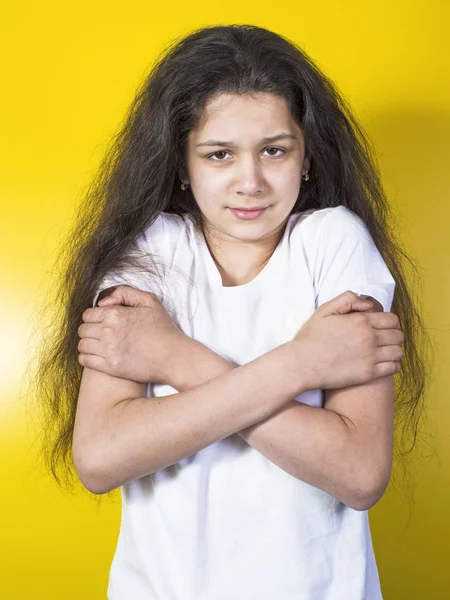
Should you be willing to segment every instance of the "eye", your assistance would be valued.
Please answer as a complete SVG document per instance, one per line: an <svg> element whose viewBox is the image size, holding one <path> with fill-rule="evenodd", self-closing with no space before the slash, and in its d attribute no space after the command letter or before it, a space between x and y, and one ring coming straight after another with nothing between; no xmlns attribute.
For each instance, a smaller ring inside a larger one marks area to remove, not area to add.
<svg viewBox="0 0 450 600"><path fill-rule="evenodd" d="M214 153L207 156L207 158L213 161L218 162L225 162L221 158L217 158L218 154L219 155L230 154L226 151L218 151ZM269 150L273 150L281 152L283 154L279 155L270 154L268 155L274 158L278 158L284 154L286 153L286 151L280 148L276 147L266 147L265 151Z"/></svg>
<svg viewBox="0 0 450 600"><path fill-rule="evenodd" d="M284 153L285 155L286 151L280 148L276 147L269 147L265 149L268 150L273 150L282 152L283 155ZM277 158L282 155L276 155L270 154L269 156L276 158Z"/></svg>
<svg viewBox="0 0 450 600"><path fill-rule="evenodd" d="M214 153L207 156L208 159L218 162L224 162L220 159L216 159L218 160L211 158L213 157L222 154L229 154L228 152L224 151L218 151Z"/></svg>

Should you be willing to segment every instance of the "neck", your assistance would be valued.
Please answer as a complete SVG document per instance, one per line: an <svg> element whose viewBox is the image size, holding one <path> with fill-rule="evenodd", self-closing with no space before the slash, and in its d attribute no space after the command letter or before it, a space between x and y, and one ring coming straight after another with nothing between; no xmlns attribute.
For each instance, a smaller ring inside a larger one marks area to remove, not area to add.
<svg viewBox="0 0 450 600"><path fill-rule="evenodd" d="M270 259L278 244L283 234L285 225L283 228L266 239L252 242L232 241L223 240L223 237L219 238L207 229L203 228L203 233L211 255L222 277L223 286L233 286L242 285L252 280L265 266Z"/></svg>

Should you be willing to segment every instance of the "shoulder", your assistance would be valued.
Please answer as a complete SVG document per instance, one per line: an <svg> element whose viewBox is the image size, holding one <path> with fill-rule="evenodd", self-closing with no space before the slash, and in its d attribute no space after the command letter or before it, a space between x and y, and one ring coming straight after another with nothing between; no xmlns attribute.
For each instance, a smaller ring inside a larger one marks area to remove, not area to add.
<svg viewBox="0 0 450 600"><path fill-rule="evenodd" d="M389 311L392 303L395 286L395 281L364 220L358 215L343 205L317 212L316 219L304 251L309 257L316 291L318 305L349 289L358 294L371 295L383 305L385 312Z"/></svg>
<svg viewBox="0 0 450 600"><path fill-rule="evenodd" d="M367 229L365 224L362 218L347 207L343 205L339 205L334 207L325 209L322 211L317 211L324 213L319 221L320 223L321 230L329 231L331 229L337 233L341 230L354 230Z"/></svg>
<svg viewBox="0 0 450 600"><path fill-rule="evenodd" d="M182 216L161 212L153 219L150 225L143 229L126 252L126 260L117 265L105 275L97 288L93 303L95 307L99 293L109 287L120 285L129 285L145 291L151 292L161 297L165 284L161 278L162 274L166 275L165 268L170 269L181 261L188 260L191 254L188 247L187 235L182 235L186 230L186 223ZM134 263L127 260L131 257L135 259Z"/></svg>
<svg viewBox="0 0 450 600"><path fill-rule="evenodd" d="M160 212L148 227L143 231L138 240L138 245L140 249L154 252L158 254L168 249L173 246L177 245L184 240L187 234L187 223L185 217L178 215L165 212Z"/></svg>
<svg viewBox="0 0 450 600"><path fill-rule="evenodd" d="M344 241L350 242L351 241L357 242L371 237L363 220L355 213L348 208L342 205L320 209L312 209L291 216L291 225L290 236L304 247L306 251L313 251L320 245L325 244L329 248Z"/></svg>
<svg viewBox="0 0 450 600"><path fill-rule="evenodd" d="M332 228L336 225L340 225L352 227L356 223L363 224L362 219L348 208L343 205L318 209L311 209L291 216L292 222L292 231L301 228L313 232L317 232L325 228Z"/></svg>
<svg viewBox="0 0 450 600"><path fill-rule="evenodd" d="M185 218L182 216L165 212L160 212L153 221L150 226L146 227L145 234L147 236L161 234L172 232L179 232L186 228Z"/></svg>

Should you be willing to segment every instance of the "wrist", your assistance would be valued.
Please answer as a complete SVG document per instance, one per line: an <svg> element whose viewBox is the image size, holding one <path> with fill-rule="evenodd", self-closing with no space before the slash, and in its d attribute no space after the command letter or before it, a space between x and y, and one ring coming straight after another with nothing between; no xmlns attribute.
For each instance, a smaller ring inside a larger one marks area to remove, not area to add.
<svg viewBox="0 0 450 600"><path fill-rule="evenodd" d="M316 389L314 379L314 369L310 362L310 357L308 352L307 345L304 341L298 338L294 339L285 343L278 347L284 354L284 362L286 375L292 383L292 397L295 397L309 390Z"/></svg>
<svg viewBox="0 0 450 600"><path fill-rule="evenodd" d="M189 367L188 362L190 355L190 346L191 338L190 338L181 332L173 343L173 347L176 351L171 352L170 356L166 362L164 382L180 392L189 389Z"/></svg>
<svg viewBox="0 0 450 600"><path fill-rule="evenodd" d="M180 392L194 388L238 366L228 361L198 341L183 334L177 342L177 350L176 354L168 365L168 370L166 381L170 386Z"/></svg>

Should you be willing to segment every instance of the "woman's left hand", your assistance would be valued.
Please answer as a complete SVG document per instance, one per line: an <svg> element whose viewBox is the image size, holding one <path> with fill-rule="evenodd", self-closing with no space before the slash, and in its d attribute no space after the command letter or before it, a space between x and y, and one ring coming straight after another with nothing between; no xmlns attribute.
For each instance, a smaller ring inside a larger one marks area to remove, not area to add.
<svg viewBox="0 0 450 600"><path fill-rule="evenodd" d="M83 323L79 328L78 332L81 339L78 345L79 355L78 361L81 365L113 376L144 383L152 382L167 383L171 385L170 380L171 366L178 363L178 356L185 351L186 341L190 339L177 327L159 300L154 294L135 289L129 286L119 286L108 296L98 302L98 307L86 309L83 314Z"/></svg>

